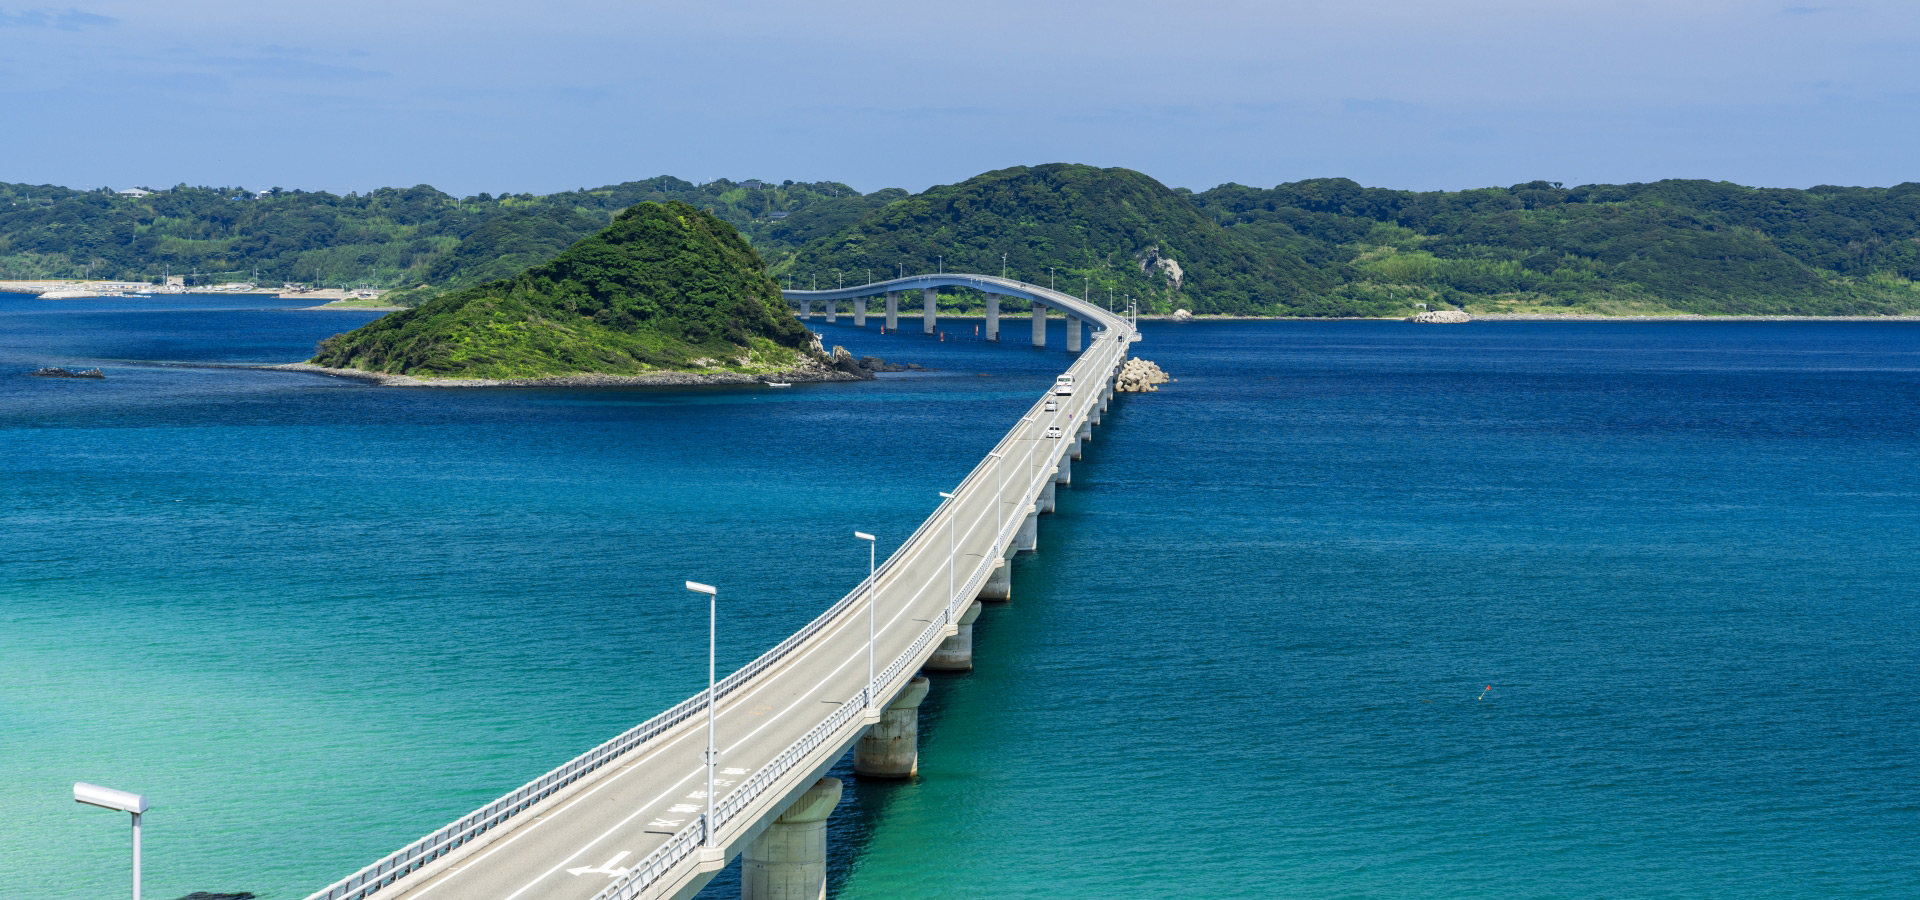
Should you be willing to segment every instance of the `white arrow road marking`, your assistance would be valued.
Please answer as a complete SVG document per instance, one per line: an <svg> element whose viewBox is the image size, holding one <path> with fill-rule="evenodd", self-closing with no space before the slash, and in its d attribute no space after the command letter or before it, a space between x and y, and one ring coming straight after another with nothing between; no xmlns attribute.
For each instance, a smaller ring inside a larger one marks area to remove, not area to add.
<svg viewBox="0 0 1920 900"><path fill-rule="evenodd" d="M577 867L566 870L569 874L577 876L588 874L603 874L613 878L617 878L626 874L628 870L618 865L624 858L630 855L630 851L621 851L599 867Z"/></svg>

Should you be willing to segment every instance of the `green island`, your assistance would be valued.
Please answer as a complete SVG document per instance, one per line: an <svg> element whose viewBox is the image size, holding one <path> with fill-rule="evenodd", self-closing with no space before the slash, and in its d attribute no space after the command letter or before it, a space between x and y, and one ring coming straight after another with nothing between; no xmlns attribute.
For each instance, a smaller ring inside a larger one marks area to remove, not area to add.
<svg viewBox="0 0 1920 900"><path fill-rule="evenodd" d="M1471 190L1419 192L1367 187L1343 178L1310 179L1260 189L1230 183L1196 193L1127 169L1051 164L1003 169L917 193L892 188L863 194L843 184L715 180L701 185L666 177L552 194L453 197L425 186L357 194L180 186L136 197L39 185L0 184L0 279L103 278L154 280L169 272L197 283L240 280L387 287L382 302L405 306L517 276L598 232L633 204L682 202L736 228L782 282L825 287L938 268L1009 275L1102 299L1136 298L1144 312L1277 316L1405 316L1423 305L1487 314L1883 316L1920 314L1920 184L1874 187L1757 188L1695 179L1579 187L1544 181ZM981 297L960 290L940 298L946 314L978 309Z"/></svg>
<svg viewBox="0 0 1920 900"><path fill-rule="evenodd" d="M706 211L675 201L664 204L642 202L617 215L609 226L559 252L554 258L508 277L450 292L322 342L310 364L332 370L432 379L537 380L586 375L644 377L672 373L694 373L715 380L747 381L778 374L817 379L842 375L825 364L808 330L791 315L758 255L732 227Z"/></svg>

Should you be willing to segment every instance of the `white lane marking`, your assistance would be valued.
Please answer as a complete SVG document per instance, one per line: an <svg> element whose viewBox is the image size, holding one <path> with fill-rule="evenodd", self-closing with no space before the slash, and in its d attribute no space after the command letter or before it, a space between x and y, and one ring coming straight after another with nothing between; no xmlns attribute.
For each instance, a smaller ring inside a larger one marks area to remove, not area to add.
<svg viewBox="0 0 1920 900"><path fill-rule="evenodd" d="M619 867L619 862L632 853L629 851L620 851L606 862L597 867L578 867L567 870L569 874L577 876L588 874L602 874L615 878L625 875L628 870L624 867Z"/></svg>
<svg viewBox="0 0 1920 900"><path fill-rule="evenodd" d="M691 779L704 773L706 767L698 766L673 784L669 789L644 804L634 812L587 843L549 870L534 878L503 900L513 900L567 865L599 843L615 833ZM856 651L800 695L811 695L835 679L850 665L864 658L865 653ZM788 711L802 706L796 703L780 711L731 745L720 749L724 752L731 752L742 747L772 725ZM832 628L821 644L809 650L793 661L796 665L832 642L839 632L845 631L847 622L843 622ZM906 613L908 604L903 604L902 609L886 622L883 628L892 628Z"/></svg>
<svg viewBox="0 0 1920 900"><path fill-rule="evenodd" d="M443 878L423 888L413 896L419 897L448 880L454 875L470 869L534 828L550 819L557 819L579 802L627 773L636 769L687 738L697 734L697 730L689 730L677 738L664 744L640 759L631 762L590 790L550 815L544 815L526 827L517 829L515 834L511 835L478 859L446 874ZM833 643L856 617L848 614L838 623L822 633L820 642L799 656L779 667L784 670L798 669L800 664L819 650ZM639 812L636 812L593 840L552 870L535 878L505 900L513 900L537 883L553 873L615 831L625 826ZM917 600L933 585L940 574L936 565L894 616L889 618L881 630L891 629ZM921 562L934 542L926 542L892 571L885 584L895 584L905 576L912 563ZM799 695L803 697L814 693L831 681L848 665L866 654L857 651L825 677ZM744 738L734 744L734 748L739 748L785 714L786 710L781 710ZM747 695L729 705L737 709L741 701L749 699L774 686L778 680L770 678ZM986 509L975 515L966 533L970 539L986 516ZM705 767L699 767L676 783L671 790L675 790L688 779L703 772ZM745 769L728 768L726 774L747 774ZM641 807L645 809L665 798L663 794ZM851 613L861 607L857 605L847 611ZM1035 428L1028 431L1038 430L1039 425L1036 419ZM1057 413L1053 421L1059 421ZM969 491L971 497L975 492Z"/></svg>

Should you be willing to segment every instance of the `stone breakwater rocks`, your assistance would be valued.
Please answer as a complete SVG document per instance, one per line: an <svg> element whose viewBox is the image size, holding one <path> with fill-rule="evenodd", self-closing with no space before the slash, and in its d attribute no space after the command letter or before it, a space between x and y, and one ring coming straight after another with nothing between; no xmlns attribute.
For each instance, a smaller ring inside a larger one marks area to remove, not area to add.
<svg viewBox="0 0 1920 900"><path fill-rule="evenodd" d="M1471 316L1464 310L1432 310L1410 317L1406 321L1425 324L1459 324L1471 321Z"/></svg>
<svg viewBox="0 0 1920 900"><path fill-rule="evenodd" d="M1120 392L1157 392L1157 385L1172 381L1169 375L1152 362L1135 358L1126 360L1117 376L1115 391Z"/></svg>

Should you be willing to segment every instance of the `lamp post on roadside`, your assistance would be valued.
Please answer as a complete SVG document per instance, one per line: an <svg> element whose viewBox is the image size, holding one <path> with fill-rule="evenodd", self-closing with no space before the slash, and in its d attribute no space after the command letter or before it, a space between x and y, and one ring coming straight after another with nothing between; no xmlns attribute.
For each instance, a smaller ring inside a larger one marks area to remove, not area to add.
<svg viewBox="0 0 1920 900"><path fill-rule="evenodd" d="M1002 253L1003 266L1002 279L1004 280L1006 276L1007 266L1007 253Z"/></svg>
<svg viewBox="0 0 1920 900"><path fill-rule="evenodd" d="M948 605L951 605L954 595L954 584L955 562L954 554L957 541L956 537L957 521L957 501L954 494L940 491L940 496L950 501L949 506L950 539L949 560L949 578Z"/></svg>
<svg viewBox="0 0 1920 900"><path fill-rule="evenodd" d="M1052 290L1055 288L1054 277L1054 267L1049 266L1049 289Z"/></svg>
<svg viewBox="0 0 1920 900"><path fill-rule="evenodd" d="M703 816L703 846L710 848L716 847L713 816L715 771L717 760L717 752L715 736L715 636L717 620L717 589L712 586L688 580L684 586L691 591L707 595L709 599L709 682L706 701L708 712L707 749L705 754L707 766L706 810Z"/></svg>
<svg viewBox="0 0 1920 900"><path fill-rule="evenodd" d="M141 816L150 807L145 796L76 781L73 787L75 802L131 813L132 829L132 900L141 900Z"/></svg>
<svg viewBox="0 0 1920 900"><path fill-rule="evenodd" d="M874 666L875 627L874 622L877 588L874 582L876 551L876 538L872 534L856 531L853 536L869 543L870 554L869 593L869 613L868 617L869 637L867 696L867 709L872 710L875 705L873 684L875 675Z"/></svg>

